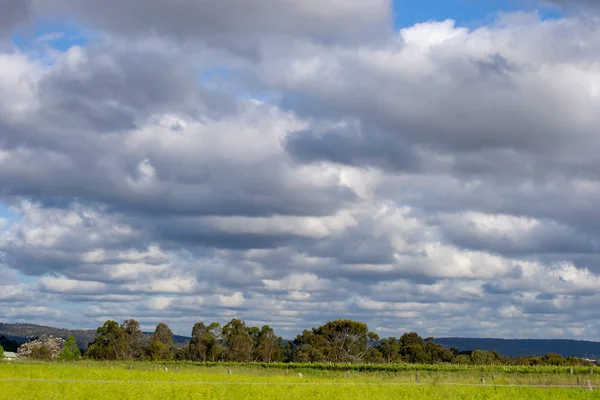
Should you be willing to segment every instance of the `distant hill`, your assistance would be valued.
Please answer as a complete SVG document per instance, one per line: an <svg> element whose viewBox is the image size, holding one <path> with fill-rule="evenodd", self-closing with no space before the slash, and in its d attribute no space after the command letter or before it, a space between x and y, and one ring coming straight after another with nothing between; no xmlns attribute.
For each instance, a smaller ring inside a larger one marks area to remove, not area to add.
<svg viewBox="0 0 600 400"><path fill-rule="evenodd" d="M65 329L25 323L18 323L14 324L0 323L0 337L4 337L8 341L13 341L20 344L39 337L44 334L51 335L57 337L65 338L72 336L76 339L77 343L80 348L85 350L94 339L96 331L95 329L77 330ZM173 340L176 346L181 347L189 342L190 338L184 336L174 335ZM144 337L147 338L152 334L144 331Z"/></svg>
<svg viewBox="0 0 600 400"><path fill-rule="evenodd" d="M565 357L570 356L600 360L600 342L559 339L503 339L481 338L435 338L435 342L441 344L446 348L456 347L461 351L465 351L477 349L492 351L496 349L501 355L516 356L525 356L530 355L541 356L551 352L558 353Z"/></svg>

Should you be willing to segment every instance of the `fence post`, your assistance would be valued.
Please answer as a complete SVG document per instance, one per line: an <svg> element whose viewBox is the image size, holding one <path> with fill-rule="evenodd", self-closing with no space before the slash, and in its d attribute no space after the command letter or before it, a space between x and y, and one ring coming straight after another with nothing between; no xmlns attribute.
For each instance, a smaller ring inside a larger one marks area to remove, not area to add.
<svg viewBox="0 0 600 400"><path fill-rule="evenodd" d="M593 388L590 380L587 380L587 386L589 391L592 392L593 392Z"/></svg>
<svg viewBox="0 0 600 400"><path fill-rule="evenodd" d="M579 376L577 376L577 385L580 386L581 385L581 381Z"/></svg>
<svg viewBox="0 0 600 400"><path fill-rule="evenodd" d="M419 374L417 371L416 376L416 382L419 383Z"/></svg>
<svg viewBox="0 0 600 400"><path fill-rule="evenodd" d="M485 384L485 379L483 376L481 379L481 383L484 384Z"/></svg>
<svg viewBox="0 0 600 400"><path fill-rule="evenodd" d="M570 367L570 374L573 375L573 367Z"/></svg>

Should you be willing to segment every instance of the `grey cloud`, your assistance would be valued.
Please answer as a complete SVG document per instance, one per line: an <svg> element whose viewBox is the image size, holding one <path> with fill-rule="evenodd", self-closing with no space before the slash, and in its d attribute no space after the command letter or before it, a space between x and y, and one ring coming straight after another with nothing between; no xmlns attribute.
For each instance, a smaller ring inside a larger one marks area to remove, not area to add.
<svg viewBox="0 0 600 400"><path fill-rule="evenodd" d="M0 0L0 40L2 39L2 35L9 33L14 28L29 21L32 16L31 0Z"/></svg>
<svg viewBox="0 0 600 400"><path fill-rule="evenodd" d="M440 225L445 232L445 237L451 242L462 248L498 253L506 256L519 258L530 255L556 254L560 257L568 257L572 254L592 254L598 251L597 238L592 235L587 235L567 226L562 226L552 221L538 221L532 222L522 218L521 223L529 225L519 232L516 228L511 232L503 232L499 229L495 232L487 232L478 228L477 223L469 220L459 221L450 219Z"/></svg>
<svg viewBox="0 0 600 400"><path fill-rule="evenodd" d="M29 196L44 204L61 199L75 198L107 205L109 210L143 214L266 215L279 214L324 215L339 209L340 203L353 201L354 193L336 184L314 185L309 176L299 177L285 155L270 143L263 156L237 149L240 159L247 158L245 165L226 161L229 146L235 146L235 138L220 139L214 135L226 128L231 136L244 122L244 111L254 120L256 139L270 130L282 129L276 124L286 116L272 117L267 107L257 107L234 100L214 103L210 93L195 88L195 78L185 58L171 56L170 52L145 52L129 48L127 52L112 52L105 49L68 50L36 85L32 101L38 111L16 119L7 108L0 133L0 142L5 149L12 150L0 175L2 194L9 196ZM177 115L174 122L149 121L155 113ZM142 184L144 162L148 162L146 171L156 183ZM192 126L184 131L177 120L192 121Z"/></svg>
<svg viewBox="0 0 600 400"><path fill-rule="evenodd" d="M389 0L341 2L335 0L298 2L285 0L258 0L250 3L244 0L200 1L185 0L174 4L162 0L140 1L108 1L101 4L92 0L50 0L36 3L39 13L62 12L74 16L102 30L135 37L154 35L171 37L179 41L183 40L204 41L212 45L221 46L243 53L251 52L255 54L256 45L272 36L305 37L327 42L334 41L354 42L385 37L391 27L391 12Z"/></svg>
<svg viewBox="0 0 600 400"><path fill-rule="evenodd" d="M357 166L375 166L388 170L413 170L417 168L418 158L410 147L388 135L375 129L366 132L359 128L344 127L321 133L317 133L313 131L303 131L295 132L287 136L285 144L289 153L301 162L331 162L341 164Z"/></svg>
<svg viewBox="0 0 600 400"><path fill-rule="evenodd" d="M549 4L556 5L564 9L571 10L583 11L588 10L600 10L600 3L595 0L541 0L545 3Z"/></svg>

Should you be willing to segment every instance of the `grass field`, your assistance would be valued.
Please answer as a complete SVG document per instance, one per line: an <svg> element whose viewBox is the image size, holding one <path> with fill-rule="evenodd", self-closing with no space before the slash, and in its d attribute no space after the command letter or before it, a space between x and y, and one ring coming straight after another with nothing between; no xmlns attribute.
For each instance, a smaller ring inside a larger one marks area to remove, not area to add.
<svg viewBox="0 0 600 400"><path fill-rule="evenodd" d="M20 362L0 364L0 399L230 399L402 399L575 399L600 398L600 387L591 392L586 387L587 379L594 385L600 384L597 374L590 374L588 370L577 370L573 376L568 370L558 374L555 370L529 370L525 373L512 369L474 367L448 371L443 368L423 370L411 366L411 370L351 372L314 368L307 366L295 366L293 370L260 366L238 364L209 366L180 363L166 364L144 363L104 363L83 361L75 363L28 363ZM577 387L577 376L582 386Z"/></svg>

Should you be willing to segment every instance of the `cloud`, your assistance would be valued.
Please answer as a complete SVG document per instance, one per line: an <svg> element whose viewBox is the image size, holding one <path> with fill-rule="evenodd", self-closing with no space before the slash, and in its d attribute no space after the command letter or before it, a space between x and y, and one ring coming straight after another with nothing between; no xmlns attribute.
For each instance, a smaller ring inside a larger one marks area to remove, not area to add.
<svg viewBox="0 0 600 400"><path fill-rule="evenodd" d="M580 11L587 10L599 10L600 5L597 1L593 0L544 0L545 3L556 5L564 9L571 10L576 10Z"/></svg>
<svg viewBox="0 0 600 400"><path fill-rule="evenodd" d="M109 1L101 4L94 1L52 0L37 3L39 13L58 12L68 14L98 29L116 34L137 37L152 35L168 37L180 41L204 42L214 46L240 52L254 51L256 45L275 36L284 36L290 38L304 37L325 42L361 42L384 37L391 27L390 0L344 2L337 0L295 2L287 0L260 0L249 3L243 0L226 0L217 2L185 0L174 5L161 0L123 2L119 1Z"/></svg>
<svg viewBox="0 0 600 400"><path fill-rule="evenodd" d="M13 29L29 21L32 16L32 0L0 0L0 41L2 36L8 33Z"/></svg>
<svg viewBox="0 0 600 400"><path fill-rule="evenodd" d="M138 318L145 330L164 320L178 333L188 333L193 319L221 322L238 316L253 324L269 324L286 338L327 320L347 317L364 321L383 335L399 335L408 329L435 336L564 336L600 338L595 288L598 284L599 203L597 114L600 98L597 36L576 17L543 21L534 15L508 15L473 31L449 21L427 22L392 32L389 2L290 2L277 0L253 2L180 2L178 6L158 1L97 4L87 1L54 0L32 4L36 16L69 18L96 33L92 41L65 49L55 48L51 40L33 49L23 46L0 52L0 201L15 210L8 223L0 216L0 303L6 319L35 321L51 325L71 325L76 312L78 327L93 327L108 319ZM40 41L60 37L61 27L55 27Z"/></svg>

